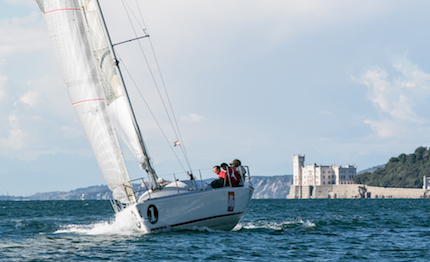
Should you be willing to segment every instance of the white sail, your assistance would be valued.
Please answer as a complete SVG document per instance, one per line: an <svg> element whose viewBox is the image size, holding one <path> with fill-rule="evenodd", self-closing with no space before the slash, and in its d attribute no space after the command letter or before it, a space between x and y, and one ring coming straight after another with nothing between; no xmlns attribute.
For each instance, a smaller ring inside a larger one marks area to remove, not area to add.
<svg viewBox="0 0 430 262"><path fill-rule="evenodd" d="M96 0L80 0L85 23L88 31L88 36L99 73L106 97L106 100L112 120L118 133L140 163L144 163L144 156L135 121L133 117L128 99L127 100L125 89L120 78L119 73L115 64L114 58L110 49L110 45L107 41L106 31L104 26L101 21L99 13L99 7Z"/></svg>
<svg viewBox="0 0 430 262"><path fill-rule="evenodd" d="M124 97L122 91L118 86L117 76L112 73L110 89L106 87L106 78L99 75L101 71L115 71L111 69L103 70L97 69L102 65L95 62L93 52L90 47L95 43L92 38L101 36L89 36L91 32L83 15L82 6L78 0L37 0L40 8L44 14L47 23L60 72L69 94L72 104L89 141L107 184L111 190L114 198L124 203L135 201L131 187L124 188L123 184L130 180L113 126L111 118L117 111L130 111L124 103L122 98L115 102L115 98ZM112 64L112 60L107 53L107 58ZM109 105L115 105L111 109Z"/></svg>

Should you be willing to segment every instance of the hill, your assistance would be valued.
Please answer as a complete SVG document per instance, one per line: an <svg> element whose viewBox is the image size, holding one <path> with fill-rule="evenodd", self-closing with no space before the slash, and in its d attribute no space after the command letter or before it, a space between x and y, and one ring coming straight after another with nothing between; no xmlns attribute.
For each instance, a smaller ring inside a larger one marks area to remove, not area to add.
<svg viewBox="0 0 430 262"><path fill-rule="evenodd" d="M358 184L365 184L371 186L389 187L412 188L421 188L423 184L423 176L430 176L430 149L421 146L416 149L414 153L408 155L402 154L397 157L393 157L382 167L378 168L372 172L365 172L354 177L354 182Z"/></svg>
<svg viewBox="0 0 430 262"><path fill-rule="evenodd" d="M359 171L357 174L358 174L367 173L365 172L371 173L379 168L383 168L385 165L386 164L383 164L375 166Z"/></svg>
<svg viewBox="0 0 430 262"><path fill-rule="evenodd" d="M251 178L251 180L254 190L253 198L264 199L285 199L289 193L290 186L293 182L293 175L284 175L282 176L274 176L270 177L266 176L255 176Z"/></svg>
<svg viewBox="0 0 430 262"><path fill-rule="evenodd" d="M56 191L54 192L38 193L28 196L0 196L0 200L108 200L112 198L111 192L106 185L101 185L99 186L93 186L84 188L80 188L66 192ZM289 192L289 189L293 179L292 175L284 175L280 176L255 176L250 179L255 189L253 196L253 198L283 198L285 199ZM209 183L211 181L203 181Z"/></svg>

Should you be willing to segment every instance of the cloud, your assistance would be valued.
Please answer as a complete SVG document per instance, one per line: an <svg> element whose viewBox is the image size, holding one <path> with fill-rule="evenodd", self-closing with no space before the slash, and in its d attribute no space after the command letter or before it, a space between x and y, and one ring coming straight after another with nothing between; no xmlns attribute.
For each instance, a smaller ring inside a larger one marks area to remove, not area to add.
<svg viewBox="0 0 430 262"><path fill-rule="evenodd" d="M21 0L2 0L5 2L10 4L19 5L21 6L22 5L34 6L35 2L34 4L35 1Z"/></svg>
<svg viewBox="0 0 430 262"><path fill-rule="evenodd" d="M49 38L47 33L40 22L40 15L34 11L25 17L17 17L2 19L0 21L0 31L2 35L0 43L0 59L22 53L30 53L39 50L43 50L51 47L49 43Z"/></svg>
<svg viewBox="0 0 430 262"><path fill-rule="evenodd" d="M330 116L336 115L331 111L325 110L321 110L317 112L319 113L317 114L324 115L332 115Z"/></svg>
<svg viewBox="0 0 430 262"><path fill-rule="evenodd" d="M407 134L406 130L415 130L419 128L428 125L428 119L425 112L420 112L417 108L425 104L428 96L430 95L430 74L423 72L418 66L413 64L408 59L403 59L402 63L396 63L391 66L394 70L391 74L386 70L379 68L367 71L357 80L368 87L367 97L379 112L379 119L368 119L364 122L372 127L378 136L384 138L401 137Z"/></svg>
<svg viewBox="0 0 430 262"><path fill-rule="evenodd" d="M203 121L204 119L204 117L200 115L193 113L191 113L186 116L182 116L181 119L183 122L192 123L199 123Z"/></svg>
<svg viewBox="0 0 430 262"><path fill-rule="evenodd" d="M219 55L228 50L240 48L240 50L256 49L254 45L258 44L258 50L270 49L274 47L285 47L286 42L293 42L296 36L335 27L361 23L370 19L380 17L393 7L388 3L372 3L372 5L354 4L340 0L324 1L286 1L282 0L266 1L253 1L243 0L231 1L221 0L197 1L193 0L184 2L178 1L154 1L145 3L143 10L150 34L156 39L169 39L159 43L159 47L170 56L179 52L188 54L193 53L204 55L210 51L213 55L210 59L217 61ZM109 25L113 37L119 39L127 39L127 33L124 29L124 22L114 20L122 18L118 13L123 9L110 5L105 8L106 17L112 17L112 21ZM193 52L183 51L187 49L195 50ZM204 62L209 63L214 61L209 60ZM134 12L139 8L132 8Z"/></svg>
<svg viewBox="0 0 430 262"><path fill-rule="evenodd" d="M4 99L6 96L6 91L5 93L7 81L8 80L7 76L1 75L0 73L0 101Z"/></svg>
<svg viewBox="0 0 430 262"><path fill-rule="evenodd" d="M39 113L50 115L59 115L63 118L69 118L74 117L69 97L68 98L67 92L60 78L56 75L52 76L48 75L44 75L44 76L26 81L24 86L25 88L25 93L19 96L19 101L23 103L32 107L37 107Z"/></svg>
<svg viewBox="0 0 430 262"><path fill-rule="evenodd" d="M27 92L27 93L20 97L20 101L31 106L35 106L37 103L39 95L39 93L31 90Z"/></svg>
<svg viewBox="0 0 430 262"><path fill-rule="evenodd" d="M24 1L10 3L17 7L9 7L12 11L5 10L9 15L0 16L0 31L2 35L0 39L0 107L2 113L0 119L3 124L0 127L0 155L29 159L34 159L48 152L55 153L68 150L82 153L79 137L83 135L65 88L56 66L46 24L34 1L25 1L32 3L28 8L24 7ZM86 144L86 139L81 141ZM2 3L0 8L4 8Z"/></svg>
<svg viewBox="0 0 430 262"><path fill-rule="evenodd" d="M390 119L384 119L377 121L368 119L364 121L366 124L370 125L372 129L376 132L377 136L383 138L387 138L396 137L400 135L400 134L404 135L405 133L402 124L394 120Z"/></svg>
<svg viewBox="0 0 430 262"><path fill-rule="evenodd" d="M7 99L3 99L2 108L3 113L0 117L3 125L0 125L0 155L4 155L29 158L34 158L49 151L55 153L62 150L61 145L72 139L84 135L77 125L77 121L72 108L66 91L57 76L43 76L31 80L23 79L14 82L15 89L8 83L13 81L4 82L8 79L0 75L0 101L1 99L2 90L7 90ZM68 140L64 141L65 136Z"/></svg>
<svg viewBox="0 0 430 262"><path fill-rule="evenodd" d="M10 115L8 118L9 125L10 127L9 134L7 139L0 139L0 145L2 148L19 149L23 148L25 143L26 136L25 132L21 129L19 122L19 121L16 115Z"/></svg>
<svg viewBox="0 0 430 262"><path fill-rule="evenodd" d="M74 138L85 135L84 134L83 131L81 127L76 125L77 126L62 126L60 129L63 135L63 137L68 139L70 138Z"/></svg>

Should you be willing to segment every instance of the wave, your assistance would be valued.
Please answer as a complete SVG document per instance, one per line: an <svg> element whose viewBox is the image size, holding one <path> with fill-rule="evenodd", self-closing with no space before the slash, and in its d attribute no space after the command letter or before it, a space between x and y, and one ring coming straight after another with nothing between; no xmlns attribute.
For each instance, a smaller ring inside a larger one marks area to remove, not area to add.
<svg viewBox="0 0 430 262"><path fill-rule="evenodd" d="M54 233L74 233L88 235L136 235L146 233L146 232L139 231L135 225L135 221L131 215L127 212L122 212L117 214L116 214L114 219L110 221L101 221L90 224L85 225L79 224L73 224L64 226L60 229Z"/></svg>
<svg viewBox="0 0 430 262"><path fill-rule="evenodd" d="M89 224L72 224L61 226L61 228L54 232L59 234L64 233L74 233L84 235L141 235L149 232L145 232L139 231L135 224L135 218L128 212L119 212L111 221L100 221ZM263 220L243 221L239 222L232 230L232 232L246 230L257 230L261 229L266 230L283 231L289 228L297 228L310 229L316 227L315 223L309 220L303 220L299 218L289 221L280 221L261 219ZM209 232L213 233L219 231L204 227L188 227L190 228L174 229L169 228L165 230L160 230L160 232L171 231L192 231Z"/></svg>
<svg viewBox="0 0 430 262"><path fill-rule="evenodd" d="M308 220L305 220L299 219L295 221L274 221L260 220L256 221L240 222L233 230L233 231L237 231L245 229L246 230L264 229L268 229L278 231L282 231L288 228L292 228L301 227L308 229L316 227L316 224Z"/></svg>

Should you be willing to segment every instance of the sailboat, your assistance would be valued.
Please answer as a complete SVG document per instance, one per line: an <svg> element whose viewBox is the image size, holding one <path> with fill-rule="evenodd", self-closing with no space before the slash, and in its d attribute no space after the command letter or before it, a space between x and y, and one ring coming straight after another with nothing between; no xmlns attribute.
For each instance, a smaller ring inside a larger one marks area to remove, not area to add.
<svg viewBox="0 0 430 262"><path fill-rule="evenodd" d="M197 179L190 169L187 179L179 179L175 175L171 182L159 178L149 157L126 87L112 41L107 28L100 4L97 0L36 0L45 18L59 69L69 95L71 102L86 135L107 184L112 193L114 211L118 214L129 214L137 230L148 232L172 228L205 227L218 230L232 230L243 217L249 205L253 190L248 167L240 167L247 172L240 173L241 185L236 187L228 186L214 188ZM125 162L119 139L123 141L136 158L136 164L139 165L148 179L142 178L142 190L137 190L130 178Z"/></svg>

